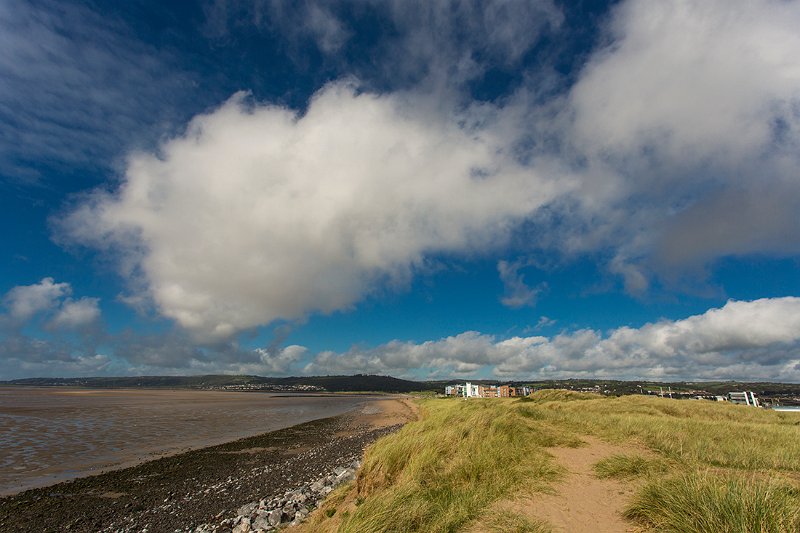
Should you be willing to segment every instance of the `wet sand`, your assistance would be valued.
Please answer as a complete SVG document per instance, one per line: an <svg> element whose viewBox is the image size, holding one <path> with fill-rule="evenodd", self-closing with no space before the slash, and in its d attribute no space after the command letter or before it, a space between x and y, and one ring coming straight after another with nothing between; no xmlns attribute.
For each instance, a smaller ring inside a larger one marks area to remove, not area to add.
<svg viewBox="0 0 800 533"><path fill-rule="evenodd" d="M0 531L139 531L158 532L187 531L198 524L214 522L234 513L239 506L255 500L276 497L304 483L308 483L335 467L361 457L366 446L381 436L395 430L415 416L411 402L385 397L365 404L353 412L219 445L169 456L127 468L28 491L0 499Z"/></svg>
<svg viewBox="0 0 800 533"><path fill-rule="evenodd" d="M0 387L0 495L5 496L27 489L136 464L155 458L260 434L316 419L340 415L371 399L367 396L248 393L216 391L123 389L118 390Z"/></svg>

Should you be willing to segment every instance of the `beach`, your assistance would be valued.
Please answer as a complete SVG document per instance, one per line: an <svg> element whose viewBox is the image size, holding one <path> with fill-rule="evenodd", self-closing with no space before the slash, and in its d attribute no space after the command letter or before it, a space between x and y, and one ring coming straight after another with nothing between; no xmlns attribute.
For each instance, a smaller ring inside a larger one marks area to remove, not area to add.
<svg viewBox="0 0 800 533"><path fill-rule="evenodd" d="M236 514L238 508L250 502L274 498L318 479L339 466L352 463L360 458L365 448L381 436L393 432L415 416L409 400L397 397L367 399L354 411L220 444L175 454L131 466L27 491L0 499L0 531L147 531L151 532L188 531L201 524L218 522Z"/></svg>
<svg viewBox="0 0 800 533"><path fill-rule="evenodd" d="M335 416L349 411L369 400L369 396L340 394L286 394L176 389L87 389L67 387L0 387L0 497L25 490L128 466L172 454L215 445L284 428L317 419Z"/></svg>

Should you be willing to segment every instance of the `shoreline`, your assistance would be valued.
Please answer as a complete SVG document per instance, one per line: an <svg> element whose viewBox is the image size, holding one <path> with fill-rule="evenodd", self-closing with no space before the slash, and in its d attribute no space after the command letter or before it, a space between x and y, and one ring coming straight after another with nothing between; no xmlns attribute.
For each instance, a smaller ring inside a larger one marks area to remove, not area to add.
<svg viewBox="0 0 800 533"><path fill-rule="evenodd" d="M310 483L334 468L360 459L366 447L382 436L396 430L413 417L413 408L403 396L370 401L345 414L321 419L250 437L154 459L137 465L80 478L0 498L0 530L73 531L135 531L162 532L187 531L200 524L220 521L251 501L274 498L305 483Z"/></svg>
<svg viewBox="0 0 800 533"><path fill-rule="evenodd" d="M152 460L262 434L321 418L340 415L383 397L346 395L316 396L277 394L260 394L222 391L150 390L99 390L25 387L20 391L0 390L0 447L7 452L2 461L4 469L0 475L0 497L11 496L27 490L137 465Z"/></svg>

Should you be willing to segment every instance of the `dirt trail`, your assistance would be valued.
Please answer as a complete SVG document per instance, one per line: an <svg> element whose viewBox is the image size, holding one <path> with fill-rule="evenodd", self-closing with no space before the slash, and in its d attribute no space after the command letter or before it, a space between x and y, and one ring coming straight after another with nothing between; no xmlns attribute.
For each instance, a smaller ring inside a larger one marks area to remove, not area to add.
<svg viewBox="0 0 800 533"><path fill-rule="evenodd" d="M572 533L619 533L640 531L636 526L622 517L622 511L632 495L636 487L632 484L609 479L598 479L594 474L592 467L595 463L614 454L627 453L643 454L643 450L613 445L592 437L582 437L589 445L578 448L552 448L548 450L560 465L567 469L567 474L561 481L553 486L554 494L538 494L526 500L514 502L512 506L514 511L536 519L545 520L557 531Z"/></svg>

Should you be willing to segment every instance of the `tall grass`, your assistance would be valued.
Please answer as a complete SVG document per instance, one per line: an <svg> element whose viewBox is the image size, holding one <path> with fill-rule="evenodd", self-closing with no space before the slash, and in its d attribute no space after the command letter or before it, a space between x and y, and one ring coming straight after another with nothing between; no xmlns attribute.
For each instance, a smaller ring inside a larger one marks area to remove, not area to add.
<svg viewBox="0 0 800 533"><path fill-rule="evenodd" d="M356 481L356 491L361 503L341 521L338 530L344 532L447 532L456 531L472 521L495 501L518 492L532 492L545 489L559 474L558 468L544 450L545 446L574 444L574 438L525 416L512 407L512 400L499 399L482 401L422 400L421 405L421 420L407 425L401 430L378 441L367 452Z"/></svg>
<svg viewBox="0 0 800 533"><path fill-rule="evenodd" d="M593 466L594 470L597 477L603 479L607 478L628 479L640 477L645 477L660 473L666 472L668 468L667 464L663 460L646 458L639 455L616 454L600 461Z"/></svg>
<svg viewBox="0 0 800 533"><path fill-rule="evenodd" d="M725 533L788 533L800 531L800 490L785 483L755 478L695 472L663 480L653 480L640 491L625 515L638 520L659 531L670 532Z"/></svg>
<svg viewBox="0 0 800 533"><path fill-rule="evenodd" d="M800 427L797 416L792 413L780 413L740 406L703 401L681 401L641 396L631 396L608 398L592 395L581 395L582 401L564 401L565 391L542 391L534 396L544 416L558 426L567 427L581 434L590 433L614 441L637 441L673 460L690 466L701 465L748 470L774 470L792 472L800 471Z"/></svg>
<svg viewBox="0 0 800 533"><path fill-rule="evenodd" d="M491 530L546 531L546 524L509 515L507 523L495 527L487 521L499 502L537 491L546 491L561 471L545 449L554 446L581 446L581 436L591 434L612 442L640 444L652 450L652 456L623 455L610 457L596 466L597 476L623 478L642 486L626 516L658 530L673 531L745 532L800 531L798 520L800 465L800 424L795 416L744 407L696 401L681 401L639 396L615 398L565 391L541 391L525 400L503 399L470 400L420 399L421 419L370 446L349 496L350 506L329 516L317 512L308 531L373 532L455 532L476 524Z"/></svg>

